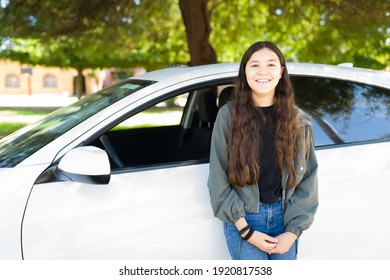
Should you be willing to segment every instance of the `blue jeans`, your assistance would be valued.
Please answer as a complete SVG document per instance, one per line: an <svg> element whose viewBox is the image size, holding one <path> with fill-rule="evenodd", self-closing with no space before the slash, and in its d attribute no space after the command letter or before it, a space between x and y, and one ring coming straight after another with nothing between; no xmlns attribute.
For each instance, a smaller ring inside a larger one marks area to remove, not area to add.
<svg viewBox="0 0 390 280"><path fill-rule="evenodd" d="M298 239L294 242L289 251L283 254L269 254L263 251L241 238L235 225L224 222L224 232L231 257L236 260L240 259L243 260L293 260L297 259L297 253ZM273 204L259 204L259 213L246 213L246 219L249 225L250 225L256 230L271 236L275 237L285 232L285 230L281 199L279 199Z"/></svg>

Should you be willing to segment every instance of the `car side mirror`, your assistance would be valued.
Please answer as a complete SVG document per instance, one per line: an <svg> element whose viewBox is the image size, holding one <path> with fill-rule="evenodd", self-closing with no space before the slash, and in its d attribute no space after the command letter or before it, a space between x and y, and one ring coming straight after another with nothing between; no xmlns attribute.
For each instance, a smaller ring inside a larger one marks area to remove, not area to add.
<svg viewBox="0 0 390 280"><path fill-rule="evenodd" d="M110 163L107 153L102 149L92 146L86 146L84 147L77 147L67 152L60 160L58 164L53 165L47 169L39 176L35 182L35 184L39 184L62 181L67 181L91 184L109 184L111 174Z"/></svg>
<svg viewBox="0 0 390 280"><path fill-rule="evenodd" d="M67 152L60 161L57 168L58 172L70 181L92 184L109 184L111 172L109 159L107 153L102 149L92 146L86 146L84 147L77 147Z"/></svg>

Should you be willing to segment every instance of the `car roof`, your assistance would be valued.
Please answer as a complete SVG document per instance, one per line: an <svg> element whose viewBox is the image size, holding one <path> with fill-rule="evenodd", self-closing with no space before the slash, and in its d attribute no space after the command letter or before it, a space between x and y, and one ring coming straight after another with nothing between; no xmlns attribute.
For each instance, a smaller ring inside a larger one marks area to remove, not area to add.
<svg viewBox="0 0 390 280"><path fill-rule="evenodd" d="M290 75L326 77L334 78L344 80L349 80L383 87L390 88L390 72L382 71L338 65L332 65L309 63L305 63L287 62L287 68ZM220 63L216 64L213 64L189 67L190 66L179 66L166 68L149 72L139 76L132 77L131 79L137 79L157 81L162 81L172 79L176 81L185 80L200 77L210 76L218 74L226 74L226 76L234 76L238 73L239 63Z"/></svg>
<svg viewBox="0 0 390 280"><path fill-rule="evenodd" d="M287 65L290 75L310 76L327 77L343 80L357 81L362 83L375 85L383 87L390 88L390 72L367 69L348 66L338 65L315 64L313 63L288 63Z"/></svg>
<svg viewBox="0 0 390 280"><path fill-rule="evenodd" d="M222 63L218 64L211 64L199 66L191 66L193 67L185 66L180 66L170 67L162 69L149 72L132 78L141 79L157 81L161 81L175 77L175 80L185 79L185 77L190 75L192 79L193 78L225 73L231 73L232 76L237 75L239 63Z"/></svg>

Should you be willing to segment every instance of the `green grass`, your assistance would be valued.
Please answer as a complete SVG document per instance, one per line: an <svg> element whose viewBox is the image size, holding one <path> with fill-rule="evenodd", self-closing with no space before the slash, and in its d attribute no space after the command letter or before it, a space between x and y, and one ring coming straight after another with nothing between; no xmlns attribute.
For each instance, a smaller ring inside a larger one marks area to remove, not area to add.
<svg viewBox="0 0 390 280"><path fill-rule="evenodd" d="M126 130L132 129L149 128L154 127L154 125L150 124L145 124L143 125L130 126L120 125L116 126L111 129L111 131L115 131Z"/></svg>
<svg viewBox="0 0 390 280"><path fill-rule="evenodd" d="M6 115L23 116L32 115L30 116L42 115L46 115L52 112L54 110L52 109L48 109L42 108L38 109L22 108L15 109L13 108L0 108L0 115Z"/></svg>
<svg viewBox="0 0 390 280"><path fill-rule="evenodd" d="M21 128L25 126L27 124L21 123L0 123L0 139L7 135L12 133Z"/></svg>
<svg viewBox="0 0 390 280"><path fill-rule="evenodd" d="M53 110L54 109L38 108L40 109L20 108L0 108L0 116L4 117L21 116L44 116L52 112ZM12 133L28 124L29 123L14 122L16 123L10 122L0 122L0 139L7 135Z"/></svg>

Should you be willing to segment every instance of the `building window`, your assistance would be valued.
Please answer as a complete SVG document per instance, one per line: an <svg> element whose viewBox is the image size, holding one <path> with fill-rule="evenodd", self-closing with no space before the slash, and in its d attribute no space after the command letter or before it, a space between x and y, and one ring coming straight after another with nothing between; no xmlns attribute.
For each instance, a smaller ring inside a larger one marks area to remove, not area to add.
<svg viewBox="0 0 390 280"><path fill-rule="evenodd" d="M49 75L45 75L43 79L43 87L46 88L56 88L57 86L57 79L54 75L48 74Z"/></svg>
<svg viewBox="0 0 390 280"><path fill-rule="evenodd" d="M10 74L6 76L5 85L8 88L19 88L19 80L18 76L17 76L13 74Z"/></svg>

